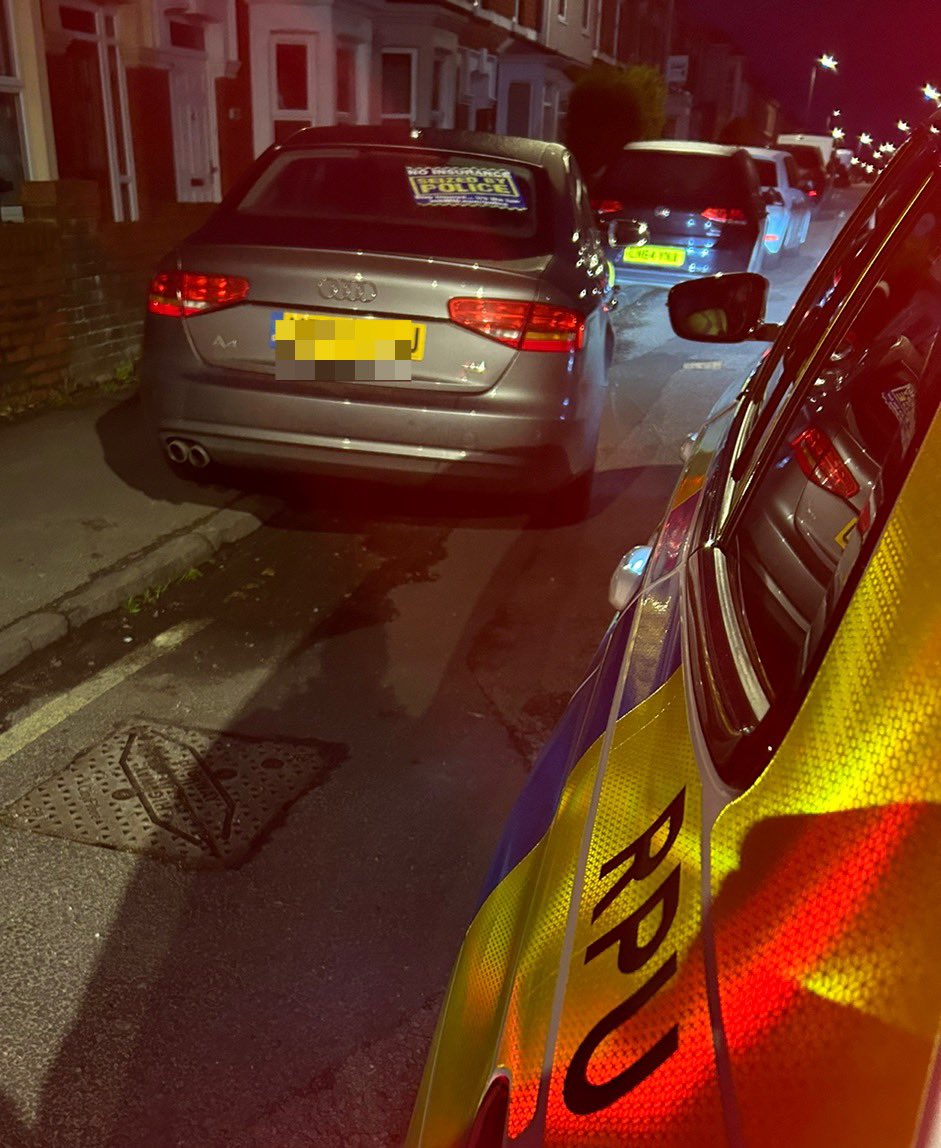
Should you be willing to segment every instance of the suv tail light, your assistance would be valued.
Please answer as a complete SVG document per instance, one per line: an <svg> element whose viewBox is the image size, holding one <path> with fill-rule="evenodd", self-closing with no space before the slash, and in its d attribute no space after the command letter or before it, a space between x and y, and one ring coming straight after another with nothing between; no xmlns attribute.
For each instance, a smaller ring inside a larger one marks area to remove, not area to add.
<svg viewBox="0 0 941 1148"><path fill-rule="evenodd" d="M826 434L817 427L811 426L799 433L792 441L796 459L803 473L818 486L840 497L848 499L859 492L859 485Z"/></svg>
<svg viewBox="0 0 941 1148"><path fill-rule="evenodd" d="M719 223L742 224L748 223L744 211L739 208L711 207L707 207L700 213L701 217L711 222Z"/></svg>
<svg viewBox="0 0 941 1148"><path fill-rule="evenodd" d="M615 215L623 209L623 202L615 199L591 199L590 204L591 208L596 215Z"/></svg>
<svg viewBox="0 0 941 1148"><path fill-rule="evenodd" d="M182 271L170 271L156 274L151 280L148 296L148 310L155 314L182 317L198 314L232 305L245 299L249 290L249 281L239 276L211 275Z"/></svg>
<svg viewBox="0 0 941 1148"><path fill-rule="evenodd" d="M584 342L585 321L583 316L575 311L553 305L521 301L468 298L454 298L449 301L449 315L453 322L516 349L528 351L568 352L581 349Z"/></svg>

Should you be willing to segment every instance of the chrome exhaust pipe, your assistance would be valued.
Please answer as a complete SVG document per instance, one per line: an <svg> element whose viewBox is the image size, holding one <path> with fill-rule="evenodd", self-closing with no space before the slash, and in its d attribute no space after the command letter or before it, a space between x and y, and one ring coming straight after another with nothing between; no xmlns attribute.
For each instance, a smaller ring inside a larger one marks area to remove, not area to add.
<svg viewBox="0 0 941 1148"><path fill-rule="evenodd" d="M189 457L189 449L186 443L182 440L176 438L168 439L165 445L167 455L171 462L179 465L188 461Z"/></svg>
<svg viewBox="0 0 941 1148"><path fill-rule="evenodd" d="M190 464L197 469L203 469L209 465L210 461L210 457L208 452L201 444L195 443L189 447L187 458Z"/></svg>

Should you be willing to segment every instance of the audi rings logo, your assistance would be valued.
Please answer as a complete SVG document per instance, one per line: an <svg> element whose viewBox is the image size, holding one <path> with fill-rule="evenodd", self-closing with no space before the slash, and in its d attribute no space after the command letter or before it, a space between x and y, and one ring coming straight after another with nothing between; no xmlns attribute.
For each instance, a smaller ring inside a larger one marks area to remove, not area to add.
<svg viewBox="0 0 941 1148"><path fill-rule="evenodd" d="M373 283L365 280L355 280L332 278L326 278L318 281L317 286L322 297L329 300L337 300L361 303L371 303L377 296L377 288Z"/></svg>

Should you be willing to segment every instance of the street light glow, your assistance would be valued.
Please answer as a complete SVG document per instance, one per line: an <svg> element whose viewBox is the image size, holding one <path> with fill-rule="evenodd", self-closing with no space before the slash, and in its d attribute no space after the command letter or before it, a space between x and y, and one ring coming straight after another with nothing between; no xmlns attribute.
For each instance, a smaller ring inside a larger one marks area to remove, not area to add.
<svg viewBox="0 0 941 1148"><path fill-rule="evenodd" d="M898 130L904 133L907 133L911 131L911 127L904 119L900 119L897 123Z"/></svg>
<svg viewBox="0 0 941 1148"><path fill-rule="evenodd" d="M861 145L868 146L872 146L873 139L871 135L867 132L862 132L859 137L859 141Z"/></svg>
<svg viewBox="0 0 941 1148"><path fill-rule="evenodd" d="M804 120L809 128L815 82L818 68L821 68L835 72L838 66L838 62L835 57L828 53L824 53L819 57L814 60L811 74Z"/></svg>
<svg viewBox="0 0 941 1148"><path fill-rule="evenodd" d="M845 138L845 133L843 129L839 127L834 127L831 132L832 137L836 140L841 140Z"/></svg>
<svg viewBox="0 0 941 1148"><path fill-rule="evenodd" d="M921 90L926 98L937 103L941 100L941 91L940 91L930 83L926 83Z"/></svg>

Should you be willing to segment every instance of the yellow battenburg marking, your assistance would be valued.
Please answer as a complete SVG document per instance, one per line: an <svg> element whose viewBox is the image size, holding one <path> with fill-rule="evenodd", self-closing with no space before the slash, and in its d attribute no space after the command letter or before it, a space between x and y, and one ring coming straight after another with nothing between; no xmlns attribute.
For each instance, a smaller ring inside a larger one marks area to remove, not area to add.
<svg viewBox="0 0 941 1148"><path fill-rule="evenodd" d="M941 435L923 449L796 719L761 779L721 814L713 838L715 927L722 1008L746 1142L776 1148L844 1144L860 1148L909 1148L941 1014L941 919L937 913L941 862L941 603L935 579L941 512L935 491L941 460Z"/></svg>
<svg viewBox="0 0 941 1148"><path fill-rule="evenodd" d="M638 708L620 719L604 774L590 848L553 1067L544 1144L553 1146L630 1144L650 1148L685 1148L694 1143L720 1143L723 1129L715 1068L701 941L701 804L697 770L688 732L682 675L678 673Z"/></svg>
<svg viewBox="0 0 941 1148"><path fill-rule="evenodd" d="M490 895L469 929L451 983L416 1106L407 1146L459 1145L464 1140L489 1081L499 1072L511 1080L508 1132L514 1138L532 1127L541 1099L547 1125L539 1132L543 1145L634 1143L651 1148L687 1148L695 1132L717 1138L720 1126L701 958L699 952L699 801L693 763L687 732L680 674L619 721L610 762L602 784L583 891L578 899L576 936L551 1075L544 1082L543 1071L580 850L597 778L600 742L590 747L568 778L550 831ZM678 1049L646 1077L605 1104L604 1114L574 1112L564 1098L566 1079L580 1073L571 1067L581 1048L589 1096L592 1082L604 1084L637 1063L675 1025L679 1028ZM588 948L637 913L665 885L679 888L677 908L660 937L664 917L653 907L636 930L640 945L650 948L642 967L622 973L617 945L607 945L586 963ZM647 983L672 956L678 961L678 974L646 1008L594 1047L592 1031ZM664 850L661 862L639 879L623 881L628 861L601 875L604 863L642 838L683 789L683 814L650 833L648 855ZM670 769L637 769L646 760L670 763Z"/></svg>

